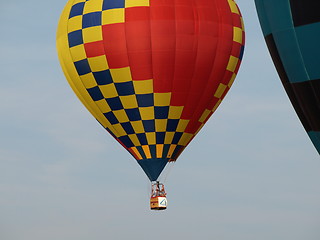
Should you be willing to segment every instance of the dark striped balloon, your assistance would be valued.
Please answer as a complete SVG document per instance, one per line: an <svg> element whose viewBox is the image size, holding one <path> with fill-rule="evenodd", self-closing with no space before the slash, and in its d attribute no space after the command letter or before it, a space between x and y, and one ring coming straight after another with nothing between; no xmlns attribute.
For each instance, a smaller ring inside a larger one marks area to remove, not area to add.
<svg viewBox="0 0 320 240"><path fill-rule="evenodd" d="M304 127L317 150L320 154L320 10L320 1L310 0L255 0L256 7L264 36L271 55L284 87L292 104Z"/></svg>

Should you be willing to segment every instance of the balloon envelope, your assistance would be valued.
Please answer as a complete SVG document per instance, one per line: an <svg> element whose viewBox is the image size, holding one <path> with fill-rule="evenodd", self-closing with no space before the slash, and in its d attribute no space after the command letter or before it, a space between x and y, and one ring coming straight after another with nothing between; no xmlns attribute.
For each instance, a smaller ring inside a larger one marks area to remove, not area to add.
<svg viewBox="0 0 320 240"><path fill-rule="evenodd" d="M176 159L216 109L233 83L241 61L244 45L244 32L242 20L238 7L233 0L88 0L70 0L63 11L59 24L57 36L57 46L60 61L65 74L71 86L81 101L106 130L136 159L151 181L156 180L167 163Z"/></svg>
<svg viewBox="0 0 320 240"><path fill-rule="evenodd" d="M255 0L257 11L264 36L275 65L285 89L304 127L317 150L320 154L320 69L319 65L320 61L320 16L319 12L320 6L320 2L312 0Z"/></svg>

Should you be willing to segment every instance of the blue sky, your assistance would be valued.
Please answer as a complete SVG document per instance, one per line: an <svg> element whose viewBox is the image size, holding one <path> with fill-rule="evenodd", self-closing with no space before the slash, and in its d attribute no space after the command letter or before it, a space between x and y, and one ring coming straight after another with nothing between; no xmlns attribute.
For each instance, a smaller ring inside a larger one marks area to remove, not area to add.
<svg viewBox="0 0 320 240"><path fill-rule="evenodd" d="M2 240L72 240L105 239L120 240L133 239L165 239L274 240L318 240L320 236L320 159L298 119L281 85L266 48L259 26L253 1L237 0L245 20L247 42L243 63L235 83L218 110L180 157L166 180L169 204L168 209L162 212L151 212L148 207L149 181L138 165L127 152L106 133L84 108L72 92L60 69L55 48L55 33L59 16L66 2L62 0L48 1L33 0L25 1L0 1L0 50L1 54L0 65L2 84L0 90L0 236Z"/></svg>

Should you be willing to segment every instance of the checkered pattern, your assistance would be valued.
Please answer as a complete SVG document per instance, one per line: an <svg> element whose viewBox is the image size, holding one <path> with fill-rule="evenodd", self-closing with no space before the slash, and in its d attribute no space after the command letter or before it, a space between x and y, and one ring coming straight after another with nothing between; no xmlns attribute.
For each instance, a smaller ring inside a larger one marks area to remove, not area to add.
<svg viewBox="0 0 320 240"><path fill-rule="evenodd" d="M105 118L103 126L138 160L143 159L160 158L174 161L201 128L218 106L230 87L234 80L242 58L244 41L244 30L239 10L233 0L227 0L231 11L235 16L233 32L234 49L232 50L223 80L217 87L208 107L201 113L199 119L193 120L189 118L183 117L184 106L172 104L172 92L154 92L154 79L146 78L134 79L127 54L121 50L125 48L125 25L126 13L127 9L143 7L148 7L151 0L116 0L112 1L102 0L74 0L68 19L68 40L71 56L76 70L84 87ZM109 49L115 49L120 51L113 51ZM106 38L111 39L106 43Z"/></svg>
<svg viewBox="0 0 320 240"><path fill-rule="evenodd" d="M174 158L190 139L190 134L184 133L188 120L180 119L183 106L170 106L171 93L153 93L153 79L139 80L132 79L130 67L125 61L110 63L102 42L103 36L103 29L111 25L124 22L124 12L126 8L141 6L149 6L149 0L126 0L113 1L93 0L89 1L81 0L75 0L71 9L68 24L68 36L70 51L76 69L85 87L93 100L106 118L107 124L106 128L116 138L133 154L136 159L161 158L170 159ZM114 61L111 55L110 61ZM118 67L110 67L113 65Z"/></svg>

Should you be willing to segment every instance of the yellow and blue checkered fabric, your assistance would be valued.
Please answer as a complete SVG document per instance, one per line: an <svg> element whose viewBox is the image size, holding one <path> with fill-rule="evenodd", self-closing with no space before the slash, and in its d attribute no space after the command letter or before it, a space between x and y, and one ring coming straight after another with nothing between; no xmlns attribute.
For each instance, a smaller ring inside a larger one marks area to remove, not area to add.
<svg viewBox="0 0 320 240"><path fill-rule="evenodd" d="M132 40L126 38L130 23L128 15L135 11L133 22L136 23L143 20L139 14L145 10L159 14L165 19L164 6L168 7L171 3L157 6L158 2L153 0L71 0L69 11L67 15L66 25L68 50L71 58L73 67L80 79L74 90L85 89L88 96L84 101L92 110L93 114L106 130L112 134L137 160L146 159L165 159L169 161L174 161L202 127L219 105L234 81L242 59L244 42L244 29L241 16L238 8L233 0L214 0L223 6L227 6L232 15L230 19L231 23L225 24L233 41L226 63L220 65L225 65L224 74L216 85L205 107L195 110L194 113L186 114L187 108L182 104L173 104L173 91L160 91L155 88L155 80L151 77L138 77L134 76L130 59L127 52L127 42ZM203 12L201 3L199 9ZM201 0L206 4L207 0ZM152 18L150 14L148 21ZM195 118L185 117L187 115ZM152 6L152 11L148 10Z"/></svg>

